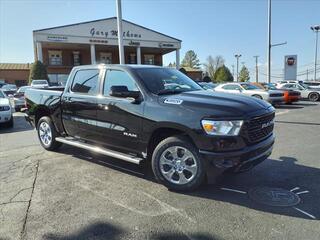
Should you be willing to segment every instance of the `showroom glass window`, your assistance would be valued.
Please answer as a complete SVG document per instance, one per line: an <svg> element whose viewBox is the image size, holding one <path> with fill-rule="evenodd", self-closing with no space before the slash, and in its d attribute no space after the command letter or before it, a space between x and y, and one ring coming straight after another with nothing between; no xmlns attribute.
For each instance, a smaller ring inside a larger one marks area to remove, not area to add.
<svg viewBox="0 0 320 240"><path fill-rule="evenodd" d="M49 59L49 65L56 66L62 65L62 51L48 51Z"/></svg>
<svg viewBox="0 0 320 240"><path fill-rule="evenodd" d="M145 56L144 54L144 64L149 65L154 65L155 60L154 55L150 54L146 54Z"/></svg>
<svg viewBox="0 0 320 240"><path fill-rule="evenodd" d="M89 69L87 70L81 70L77 71L74 77L71 89L72 92L85 94L92 95L96 95L98 91L99 70L100 69Z"/></svg>
<svg viewBox="0 0 320 240"><path fill-rule="evenodd" d="M109 96L110 88L113 86L125 86L127 87L129 91L138 91L138 89L135 82L129 75L129 74L123 71L117 70L107 70L105 79L104 84L103 92L104 96Z"/></svg>

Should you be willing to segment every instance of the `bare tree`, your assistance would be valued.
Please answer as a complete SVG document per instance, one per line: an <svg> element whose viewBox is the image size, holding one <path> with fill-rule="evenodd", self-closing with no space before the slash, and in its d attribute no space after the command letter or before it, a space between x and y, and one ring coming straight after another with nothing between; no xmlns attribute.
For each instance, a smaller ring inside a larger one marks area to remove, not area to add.
<svg viewBox="0 0 320 240"><path fill-rule="evenodd" d="M218 68L223 66L225 62L224 58L220 55L213 57L210 55L209 55L206 60L206 63L203 64L205 68L205 70L208 74L209 77L213 80L214 80L214 76L216 71Z"/></svg>

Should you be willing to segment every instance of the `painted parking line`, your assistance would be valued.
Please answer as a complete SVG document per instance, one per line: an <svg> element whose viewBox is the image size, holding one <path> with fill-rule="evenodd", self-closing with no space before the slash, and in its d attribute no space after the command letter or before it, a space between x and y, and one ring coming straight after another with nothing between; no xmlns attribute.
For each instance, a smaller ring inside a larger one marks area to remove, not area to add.
<svg viewBox="0 0 320 240"><path fill-rule="evenodd" d="M235 189L227 188L219 188L222 190L234 192L243 194L247 194L247 192Z"/></svg>
<svg viewBox="0 0 320 240"><path fill-rule="evenodd" d="M293 207L294 209L307 216L313 219L316 219L316 217L309 213L307 213L307 212L295 207Z"/></svg>
<svg viewBox="0 0 320 240"><path fill-rule="evenodd" d="M278 112L275 114L276 116L288 113L291 111L287 109L288 110L286 110L282 112Z"/></svg>

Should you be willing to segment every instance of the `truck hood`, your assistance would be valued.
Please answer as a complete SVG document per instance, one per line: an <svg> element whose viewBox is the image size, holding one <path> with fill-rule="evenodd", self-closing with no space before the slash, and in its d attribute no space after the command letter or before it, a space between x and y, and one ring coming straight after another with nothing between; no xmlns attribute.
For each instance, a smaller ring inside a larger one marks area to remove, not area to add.
<svg viewBox="0 0 320 240"><path fill-rule="evenodd" d="M5 98L0 98L0 106L9 106L10 104L9 99Z"/></svg>
<svg viewBox="0 0 320 240"><path fill-rule="evenodd" d="M274 111L274 108L268 103L262 100L237 94L233 94L201 90L199 91L192 91L174 95L164 97L163 102L165 104L170 104L179 105L184 108L192 110L204 112L205 116L203 117L222 118L238 118L249 117L268 113Z"/></svg>

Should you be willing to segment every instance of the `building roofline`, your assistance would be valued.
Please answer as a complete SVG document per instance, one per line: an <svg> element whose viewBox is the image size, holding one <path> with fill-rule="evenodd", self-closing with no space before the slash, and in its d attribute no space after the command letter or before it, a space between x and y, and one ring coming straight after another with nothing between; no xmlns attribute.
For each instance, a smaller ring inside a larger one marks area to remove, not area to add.
<svg viewBox="0 0 320 240"><path fill-rule="evenodd" d="M91 23L108 20L115 19L117 19L117 17L109 17L111 18L106 18L89 21L82 22L78 23L64 25L53 27L41 29L33 30L33 33L39 32L47 30L49 30L66 27L75 26L84 24ZM129 23L152 32L171 38L177 41L182 42L182 40L175 38L165 34L159 32L151 29L129 21L123 19L122 21Z"/></svg>

